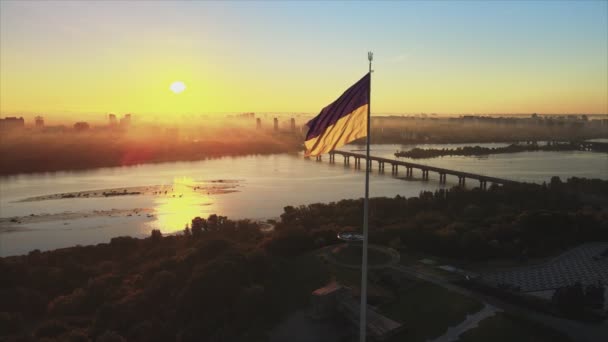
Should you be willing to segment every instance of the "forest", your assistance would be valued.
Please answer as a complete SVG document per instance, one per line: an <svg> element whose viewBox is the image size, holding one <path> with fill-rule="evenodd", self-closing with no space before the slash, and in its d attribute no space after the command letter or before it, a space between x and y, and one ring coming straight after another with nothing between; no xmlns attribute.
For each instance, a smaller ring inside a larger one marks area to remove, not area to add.
<svg viewBox="0 0 608 342"><path fill-rule="evenodd" d="M103 167L126 166L150 163L181 161L191 161L233 156L295 152L300 151L302 143L298 137L286 134L273 134L246 129L232 127L224 129L217 129L211 134L201 134L196 138L182 139L169 134L153 134L132 135L109 131L91 132L42 133L32 132L26 134L19 132L3 134L0 146L0 175L7 175L23 173L61 171L65 170L79 170Z"/></svg>
<svg viewBox="0 0 608 342"><path fill-rule="evenodd" d="M513 144L503 147L491 147L469 146L453 148L433 149L414 148L407 151L400 151L395 153L395 157L405 157L415 159L432 158L444 156L475 156L497 154L525 152L546 151L581 151L584 147L579 143L574 142L560 143L549 143L542 145L535 142L528 144ZM602 152L608 152L608 145L598 144L601 148ZM598 147L598 153L600 150Z"/></svg>
<svg viewBox="0 0 608 342"><path fill-rule="evenodd" d="M476 260L485 260L491 258L522 258L548 256L585 241L608 241L608 213L605 209L608 202L608 181L571 178L564 182L554 176L550 183L540 185L524 183L501 186L491 186L486 192L478 189L466 190L455 187L449 190L438 190L434 192L423 192L417 197L374 198L370 200L370 242L395 246L429 253L440 256ZM343 200L338 202L285 208L279 228L313 231L317 229L332 229L337 231L361 229L362 200Z"/></svg>
<svg viewBox="0 0 608 342"><path fill-rule="evenodd" d="M359 199L330 203L286 207L272 232L263 233L257 223L247 220L231 220L225 216L212 215L207 218L193 218L191 227L180 234L165 236L155 229L148 238L117 237L106 243L88 246L79 246L43 252L36 250L22 256L0 258L0 338L9 341L197 341L204 335L206 341L242 340L265 341L270 328L288 313L306 305L311 291L329 281L329 276L320 265L301 264L301 257L321 247L339 242L336 237L337 232L360 229L363 200ZM458 189L423 192L418 197L372 198L370 205L370 242L459 259L482 260L497 258L521 259L555 254L571 246L588 241L608 241L608 215L606 208L608 181L572 178L564 182L555 176L550 183L541 185L527 184L492 186L487 191Z"/></svg>

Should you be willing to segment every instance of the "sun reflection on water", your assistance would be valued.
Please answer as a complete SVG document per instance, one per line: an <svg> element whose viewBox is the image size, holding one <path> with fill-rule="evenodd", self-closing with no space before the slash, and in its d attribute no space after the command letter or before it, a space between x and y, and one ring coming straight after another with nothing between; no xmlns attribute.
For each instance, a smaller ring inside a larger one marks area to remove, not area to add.
<svg viewBox="0 0 608 342"><path fill-rule="evenodd" d="M156 219L148 224L154 229L159 229L162 233L169 234L184 230L187 223L189 225L194 217L199 216L205 218L212 214L210 210L218 210L212 201L212 193L205 188L203 183L194 181L191 177L182 177L180 178L175 178L171 186L167 186L155 200L155 211Z"/></svg>

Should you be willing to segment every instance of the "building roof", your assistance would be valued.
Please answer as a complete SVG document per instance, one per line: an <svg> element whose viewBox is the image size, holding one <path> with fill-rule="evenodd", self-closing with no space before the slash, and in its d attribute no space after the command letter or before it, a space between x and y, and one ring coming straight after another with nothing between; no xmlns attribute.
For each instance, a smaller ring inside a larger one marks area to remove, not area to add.
<svg viewBox="0 0 608 342"><path fill-rule="evenodd" d="M334 292L338 290L342 289L342 285L338 284L336 281L332 281L323 287L316 289L312 294L316 296L324 296Z"/></svg>

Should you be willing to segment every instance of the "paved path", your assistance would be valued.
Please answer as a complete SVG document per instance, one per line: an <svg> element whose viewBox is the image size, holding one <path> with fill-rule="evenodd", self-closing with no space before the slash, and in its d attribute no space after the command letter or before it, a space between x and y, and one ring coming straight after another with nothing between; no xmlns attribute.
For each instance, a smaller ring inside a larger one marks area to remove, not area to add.
<svg viewBox="0 0 608 342"><path fill-rule="evenodd" d="M485 305L489 304L504 311L541 323L567 335L574 341L579 342L604 342L608 341L608 321L601 324L593 324L564 319L535 311L506 302L494 297L471 291L467 289L453 284L439 276L432 274L423 273L413 267L401 265L392 265L390 268L414 278L421 279L443 287L451 291L465 295L476 299Z"/></svg>
<svg viewBox="0 0 608 342"><path fill-rule="evenodd" d="M503 301L497 298L476 292L454 284L445 279L444 277L434 274L422 272L417 268L396 263L393 261L387 264L378 266L378 268L389 268L412 277L426 281L442 287L450 291L474 298L479 301L485 306L491 306L498 310L508 312L543 324L569 336L574 342L604 342L608 341L608 322L606 321L602 324L593 324L575 321L561 318L535 311ZM374 245L374 247L388 250L388 248L382 246ZM337 265L349 267L353 268L353 265L344 265L337 263ZM329 249L323 251L326 255ZM336 262L331 258L329 262Z"/></svg>
<svg viewBox="0 0 608 342"><path fill-rule="evenodd" d="M457 341L460 335L469 330L477 327L480 322L485 319L494 315L497 311L502 311L491 305L486 303L482 309L476 313L468 315L463 322L456 326L448 328L447 332L443 335L431 341L432 342L450 342Z"/></svg>

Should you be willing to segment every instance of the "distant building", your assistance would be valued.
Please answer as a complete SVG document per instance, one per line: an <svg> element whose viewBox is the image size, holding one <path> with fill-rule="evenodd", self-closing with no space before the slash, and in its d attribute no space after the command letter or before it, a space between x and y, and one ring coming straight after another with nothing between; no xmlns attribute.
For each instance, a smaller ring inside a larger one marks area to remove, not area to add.
<svg viewBox="0 0 608 342"><path fill-rule="evenodd" d="M43 128L44 126L44 118L41 116L36 116L35 119L35 127L38 128Z"/></svg>
<svg viewBox="0 0 608 342"><path fill-rule="evenodd" d="M23 117L7 117L3 119L0 119L0 129L6 130L19 129L24 128L25 124Z"/></svg>
<svg viewBox="0 0 608 342"><path fill-rule="evenodd" d="M290 130L291 132L295 132L296 130L296 125L295 118L291 118L290 121Z"/></svg>
<svg viewBox="0 0 608 342"><path fill-rule="evenodd" d="M115 114L111 113L108 115L109 125L110 127L114 127L117 126L117 118Z"/></svg>
<svg viewBox="0 0 608 342"><path fill-rule="evenodd" d="M43 132L46 133L63 133L67 130L65 126L61 125L57 126L46 126L43 128Z"/></svg>
<svg viewBox="0 0 608 342"><path fill-rule="evenodd" d="M85 131L89 129L90 127L88 123L86 122L76 122L74 125L74 129L77 131Z"/></svg>
<svg viewBox="0 0 608 342"><path fill-rule="evenodd" d="M131 114L125 114L123 118L120 119L120 126L125 128L130 127L131 123Z"/></svg>
<svg viewBox="0 0 608 342"><path fill-rule="evenodd" d="M275 117L273 120L273 123L274 131L279 131L279 123L278 118Z"/></svg>
<svg viewBox="0 0 608 342"><path fill-rule="evenodd" d="M258 130L262 128L261 118L256 118L256 127Z"/></svg>
<svg viewBox="0 0 608 342"><path fill-rule="evenodd" d="M255 113L251 112L247 112L249 113L245 113L237 114L236 113L235 118L242 119L253 119L255 117Z"/></svg>
<svg viewBox="0 0 608 342"><path fill-rule="evenodd" d="M352 324L354 328L358 328L359 323L360 305L358 301L351 294L349 289L333 281L321 288L315 290L312 294L312 316L318 318L328 318L335 315L339 315L347 319ZM366 329L368 336L377 341L382 341L388 338L404 328L403 325L381 314L369 306L367 308L367 324Z"/></svg>

